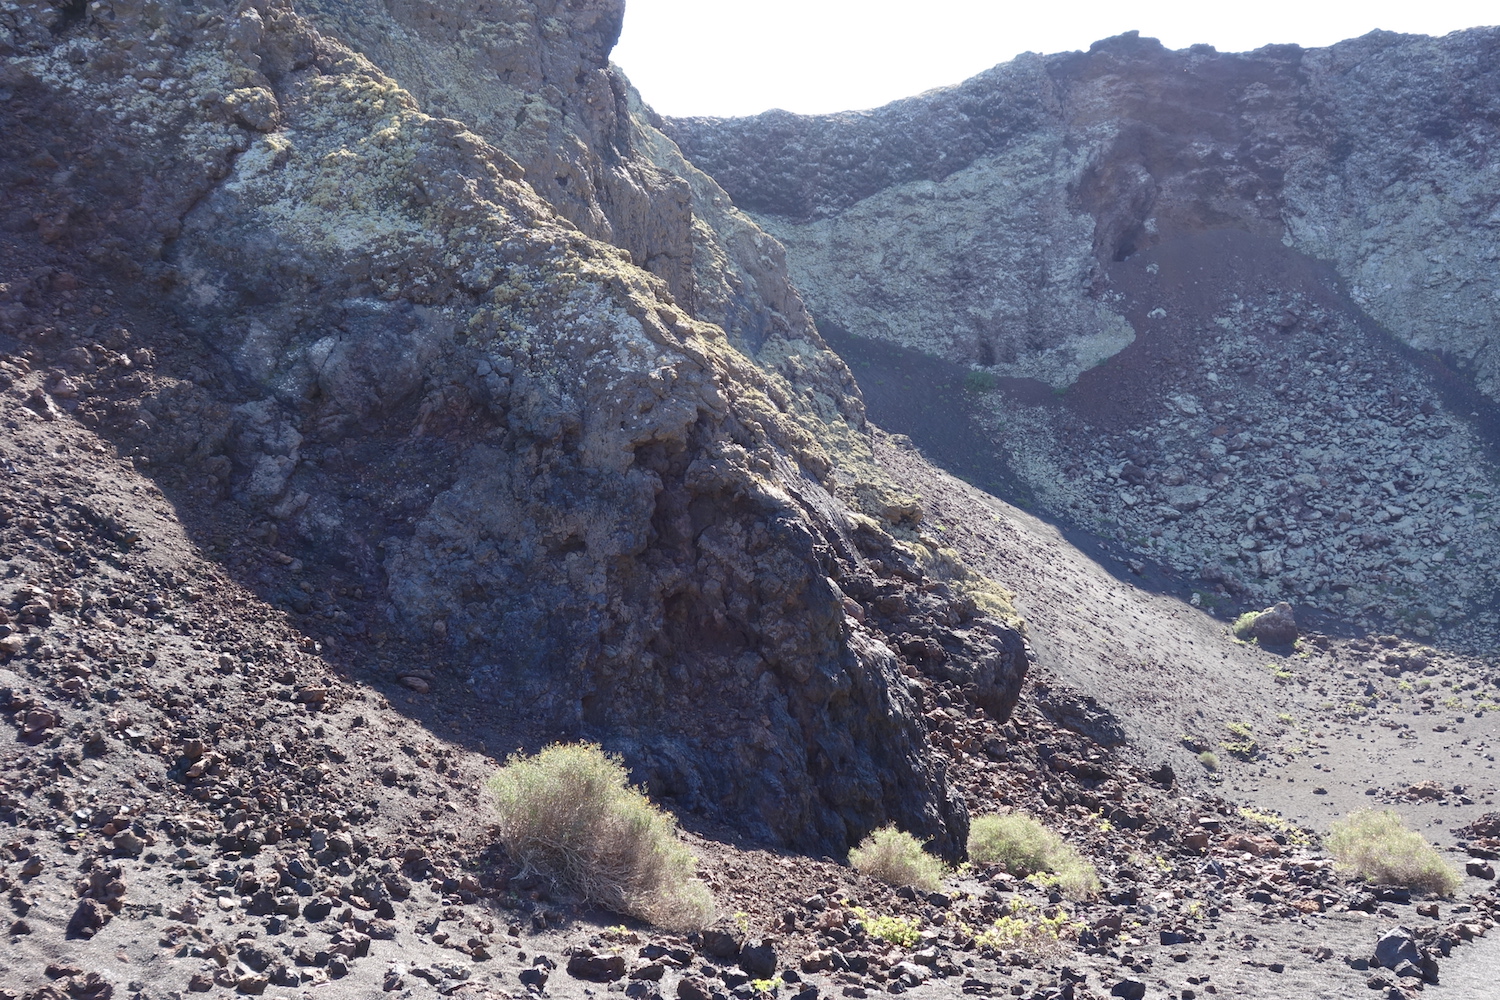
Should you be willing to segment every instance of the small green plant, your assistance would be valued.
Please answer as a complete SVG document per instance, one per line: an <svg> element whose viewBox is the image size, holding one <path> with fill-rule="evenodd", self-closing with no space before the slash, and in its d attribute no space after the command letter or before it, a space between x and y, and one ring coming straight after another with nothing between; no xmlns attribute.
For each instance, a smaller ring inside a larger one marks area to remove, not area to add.
<svg viewBox="0 0 1500 1000"><path fill-rule="evenodd" d="M1090 898L1098 891L1099 883L1094 866L1057 834L1031 816L1020 812L979 816L972 822L968 844L969 857L977 864L1002 864L1013 874L1022 878L1040 874L1056 876L1058 888L1072 899Z"/></svg>
<svg viewBox="0 0 1500 1000"><path fill-rule="evenodd" d="M773 993L785 984L780 975L770 979L752 979L749 984L753 992L759 995L767 995Z"/></svg>
<svg viewBox="0 0 1500 1000"><path fill-rule="evenodd" d="M1323 843L1341 866L1357 875L1375 883L1401 885L1428 891L1444 896L1451 896L1461 883L1459 875L1420 834L1407 829L1400 816L1392 810L1360 810L1335 823Z"/></svg>
<svg viewBox="0 0 1500 1000"><path fill-rule="evenodd" d="M887 915L872 915L863 907L854 907L853 911L864 926L867 934L876 938L903 948L909 948L921 939L920 926L917 920Z"/></svg>
<svg viewBox="0 0 1500 1000"><path fill-rule="evenodd" d="M975 936L975 943L979 948L997 951L1021 951L1041 957L1049 957L1062 951L1062 942L1074 938L1083 925L1073 922L1071 916L1060 908L1048 916L1033 903L1018 901L1012 905L1010 913L1002 915L983 931Z"/></svg>
<svg viewBox="0 0 1500 1000"><path fill-rule="evenodd" d="M1239 615L1236 619L1231 628L1233 634L1237 639L1246 640L1250 637L1252 628L1261 613L1252 611Z"/></svg>
<svg viewBox="0 0 1500 1000"><path fill-rule="evenodd" d="M748 914L744 911L737 911L733 918L737 929L742 937L749 937L751 928Z"/></svg>
<svg viewBox="0 0 1500 1000"><path fill-rule="evenodd" d="M1207 770L1211 772L1216 772L1219 768L1219 760L1217 756L1214 752L1205 750L1199 754L1197 758L1200 764Z"/></svg>
<svg viewBox="0 0 1500 1000"><path fill-rule="evenodd" d="M1228 722L1225 727L1236 740L1221 742L1221 747L1234 756L1244 759L1252 759L1258 754L1259 750L1258 744L1249 725L1242 722Z"/></svg>
<svg viewBox="0 0 1500 1000"><path fill-rule="evenodd" d="M640 790L630 785L624 764L595 744L555 744L532 756L513 754L487 784L499 816L498 837L508 854L527 871L537 872L586 902L673 929L697 929L712 917L712 900L706 888L693 877L697 860L678 839L675 819L652 804Z"/></svg>
<svg viewBox="0 0 1500 1000"><path fill-rule="evenodd" d="M1270 828L1283 835L1289 843L1295 846L1310 846L1311 839L1306 832L1280 815L1248 807L1241 807L1238 814L1243 818Z"/></svg>
<svg viewBox="0 0 1500 1000"><path fill-rule="evenodd" d="M944 870L942 862L925 851L922 844L910 834L890 824L876 830L850 851L849 860L852 866L870 876L896 886L909 885L934 892L941 887Z"/></svg>
<svg viewBox="0 0 1500 1000"><path fill-rule="evenodd" d="M976 369L968 372L964 378L964 388L968 391L978 393L987 393L993 391L998 383L995 375L990 370Z"/></svg>

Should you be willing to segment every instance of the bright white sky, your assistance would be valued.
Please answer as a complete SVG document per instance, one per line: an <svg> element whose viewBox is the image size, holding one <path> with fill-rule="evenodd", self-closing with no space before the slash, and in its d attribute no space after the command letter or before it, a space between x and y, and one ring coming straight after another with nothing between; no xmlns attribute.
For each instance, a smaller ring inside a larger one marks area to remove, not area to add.
<svg viewBox="0 0 1500 1000"><path fill-rule="evenodd" d="M627 0L623 34L612 56L652 106L667 115L749 115L775 107L807 114L867 108L959 81L1025 51L1045 53L1085 49L1096 40L1134 29L1175 49L1204 41L1222 51L1245 51L1275 42L1322 46L1376 29L1438 35L1463 28L1500 22L1497 0L1166 0L1131 3L1120 0L696 0Z"/></svg>

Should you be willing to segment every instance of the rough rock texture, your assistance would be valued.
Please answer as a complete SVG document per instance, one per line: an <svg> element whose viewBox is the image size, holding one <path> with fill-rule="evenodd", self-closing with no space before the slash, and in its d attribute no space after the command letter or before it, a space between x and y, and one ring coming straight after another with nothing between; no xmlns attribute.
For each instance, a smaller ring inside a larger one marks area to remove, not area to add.
<svg viewBox="0 0 1500 1000"><path fill-rule="evenodd" d="M992 454L978 481L1011 484L1069 522L1123 541L1170 572L1197 577L1201 599L1263 602L1287 596L1365 621L1397 619L1418 630L1460 623L1473 646L1490 641L1493 559L1500 546L1491 509L1497 360L1490 335L1500 317L1495 171L1485 152L1500 136L1500 29L1475 29L1438 39L1377 33L1316 51L1281 45L1239 55L1198 47L1176 53L1131 34L1097 43L1088 53L1020 57L957 86L859 114L670 120L667 133L787 248L789 267L824 332L849 360L873 341L947 359L965 383ZM903 377L900 354L852 364L864 385ZM921 414L886 406L874 418L923 445Z"/></svg>
<svg viewBox="0 0 1500 1000"><path fill-rule="evenodd" d="M1021 57L956 88L898 102L878 111L806 118L776 111L746 120L669 120L668 131L688 155L787 247L791 271L821 324L1064 386L1082 369L1116 352L1132 339L1128 323L1091 299L1093 220L1070 201L1069 188L1087 164L1066 127L1057 95L1040 57Z"/></svg>
<svg viewBox="0 0 1500 1000"><path fill-rule="evenodd" d="M1486 157L1500 127L1500 29L1483 27L1437 39L1377 32L1324 49L1272 46L1246 54L1220 54L1205 45L1174 53L1132 33L1098 43L1087 53L1019 57L952 88L894 103L877 111L810 117L771 112L751 119L673 119L668 130L688 155L789 246L798 282L805 281L843 215L932 199L937 209L972 184L1011 189L1010 206L972 205L949 213L967 231L951 239L983 253L964 262L972 274L949 274L952 283L991 282L1023 256L1060 290L1095 277L1084 268L1040 264L1086 247L1101 265L1182 234L1227 227L1281 239L1302 252L1333 261L1370 314L1415 347L1447 351L1468 367L1492 399L1500 392L1489 334L1500 314L1496 282L1495 166ZM982 362L985 342L1000 355L1025 334L1025 301L999 287L974 289L962 360ZM820 316L841 323L841 307L863 292L879 294L892 284L862 264L878 239L836 244L853 258L841 281L824 274L804 286ZM997 211L1013 219L1011 228L983 233ZM953 295L919 270L911 284ZM1048 348L1072 330L1042 330ZM841 232L862 235L867 227L851 223ZM1058 290L1031 284L1034 296Z"/></svg>
<svg viewBox="0 0 1500 1000"><path fill-rule="evenodd" d="M1350 882L1309 841L1327 816L1376 800L1403 808L1446 845L1464 823L1474 857L1492 857L1496 666L1386 637L1343 643L1308 631L1302 653L1277 663L1181 602L1136 588L1044 524L938 471L899 437L867 434L846 371L809 328L769 241L640 114L641 154L689 182L698 314L623 251L580 233L478 127L435 116L313 7L12 3L0 18L0 719L0 888L7 902L0 1000L218 995L553 997L584 1000L610 979L628 996L749 996L774 975L783 996L1101 996L1125 980L1172 992L1297 998L1396 988L1396 973L1362 968L1379 928L1400 924L1445 977L1487 997L1494 963L1467 942L1494 926L1493 866L1474 862L1458 905ZM718 934L674 935L573 906L495 847L482 783L500 754L581 735L624 751L656 798L675 810L722 914ZM1102 898L1067 903L1066 939L1016 951L984 944L1058 903L1052 887L985 866L951 872L941 893L916 893L783 845L836 853L878 818L898 821L952 853L968 810L1008 807L1039 814L1099 867ZM609 7L493 7L554 45L599 55ZM1040 668L1020 697L1027 652L1006 595L973 565L1021 590L1044 634ZM877 937L868 914L908 921L920 936L901 948ZM1204 775L1193 757L1229 733L1241 756ZM351 22L460 9L351 5ZM1430 780L1429 758L1466 777L1451 788ZM701 321L716 309L738 317L727 334ZM622 216L603 215L618 243L632 240Z"/></svg>
<svg viewBox="0 0 1500 1000"><path fill-rule="evenodd" d="M1250 635L1267 646L1289 646L1298 638L1299 630L1293 609L1287 602L1281 602L1276 605L1257 614L1248 629Z"/></svg>
<svg viewBox="0 0 1500 1000"><path fill-rule="evenodd" d="M524 169L528 184L558 212L589 236L629 249L635 262L664 278L685 307L693 300L690 203L685 182L657 168L635 153L638 130L627 107L627 82L606 63L621 28L625 0L589 0L565 3L548 0L492 0L478 3L437 0L397 4L351 4L313 0L300 8L317 24L372 60L414 97L428 114L455 119L513 157Z"/></svg>
<svg viewBox="0 0 1500 1000"><path fill-rule="evenodd" d="M450 116L517 161L529 186L586 234L629 250L635 263L665 279L676 303L695 316L723 327L738 346L835 402L825 417L862 422L858 393L842 363L823 346L785 272L781 247L735 209L719 187L691 165L659 130L660 122L606 57L620 30L624 0L594 0L566 4L550 0L498 0L486 3L434 0L396 5L345 4L314 1L305 5L307 15L401 82L429 114Z"/></svg>
<svg viewBox="0 0 1500 1000"><path fill-rule="evenodd" d="M774 260L736 269L703 248L774 246L741 217L722 245L688 209L690 189L623 144L640 130L605 56L618 26L618 4L371 5L265 3L191 9L122 0L83 8L27 2L6 13L0 169L15 197L5 221L14 238L2 295L4 345L56 370L36 395L44 412L75 411L172 486L216 497L199 527L239 526L225 559L290 611L381 661L401 641L428 665L401 665L411 687L462 677L478 703L547 737L592 736L623 752L653 793L775 842L837 852L879 823L894 819L951 856L962 852L967 816L930 747L904 672L929 668L966 685L1002 720L1016 701L1027 661L1023 641L991 590L943 553L845 505L881 490L836 464L817 439L861 449L862 412L844 369L818 340ZM807 353L783 349L762 372L716 328L685 312L668 285L690 291L685 247L721 280L715 315L770 313L736 275L759 274L786 311L776 336L800 335ZM445 83L443 48L461 37L522 104ZM108 325L38 312L50 294L107 284L122 311ZM101 364L141 368L125 397L105 398ZM249 558L261 544L276 551L302 581L282 581ZM921 639L931 644L919 658L892 648Z"/></svg>
<svg viewBox="0 0 1500 1000"><path fill-rule="evenodd" d="M1085 375L1065 395L1021 398L1004 391L983 397L984 421L1007 449L1011 466L1046 507L1122 541L1168 571L1195 580L1202 599L1265 602L1286 597L1355 618L1397 620L1419 629L1442 621L1468 629L1476 646L1494 626L1492 562L1500 548L1493 507L1493 419L1485 402L1450 371L1403 350L1338 293L1335 275L1280 245L1233 230L1176 239L1109 268L1122 305L1142 334L1136 345Z"/></svg>

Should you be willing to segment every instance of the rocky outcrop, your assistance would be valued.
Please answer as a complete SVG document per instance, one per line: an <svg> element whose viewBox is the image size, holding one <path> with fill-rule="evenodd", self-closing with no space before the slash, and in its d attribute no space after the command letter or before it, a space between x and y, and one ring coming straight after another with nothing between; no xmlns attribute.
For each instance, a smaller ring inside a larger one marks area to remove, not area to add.
<svg viewBox="0 0 1500 1000"><path fill-rule="evenodd" d="M1478 151L1497 139L1496 29L1476 29L1437 39L1377 33L1320 50L1278 45L1247 54L1221 54L1202 46L1175 53L1133 34L1102 41L1086 53L1020 57L957 86L860 114L671 120L668 134L787 247L788 265L821 327L866 383L904 378L901 363L862 346L875 341L951 361L953 397L987 430L995 482L1011 482L1062 519L1116 539L1199 590L1198 601L1263 603L1287 597L1368 622L1398 618L1420 631L1448 622L1482 645L1500 621L1468 616L1494 595L1488 566L1500 549L1490 489L1498 381L1488 333L1497 323L1492 173ZM917 434L932 424L910 405L873 414L887 429Z"/></svg>
<svg viewBox="0 0 1500 1000"><path fill-rule="evenodd" d="M900 101L879 110L808 118L775 111L747 120L670 120L667 133L788 249L790 269L821 325L1065 386L1084 368L1118 351L1133 338L1127 323L1090 295L1098 268L1092 252L1092 220L1070 203L1069 185L1081 167L1044 59L1023 56L957 88Z"/></svg>
<svg viewBox="0 0 1500 1000"><path fill-rule="evenodd" d="M963 687L1001 719L1015 703L1027 662L1022 636L973 575L908 530L855 511L858 460L863 414L847 371L816 337L765 236L723 202L707 219L694 213L720 196L650 126L605 58L618 26L619 4L373 5L269 2L195 10L124 1L81 7L27 3L7 15L1 167L17 198L5 221L17 241L6 259L4 344L82 383L68 403L173 488L210 491L200 523L241 525L226 561L337 639L410 676L461 679L498 722L535 735L595 737L623 753L653 793L777 843L835 852L891 819L953 856L962 853L967 817L926 737L911 679L926 673ZM67 281L109 284L122 310L111 326L45 323L38 304ZM99 366L110 357L151 370L108 399ZM310 580L284 584L248 556L264 544ZM349 611L326 595L369 591L371 605Z"/></svg>
<svg viewBox="0 0 1500 1000"><path fill-rule="evenodd" d="M751 119L673 119L668 130L687 154L790 248L794 273L821 318L870 335L954 345L950 356L987 365L1054 347L1071 332L1030 322L1039 343L1026 344L1028 299L991 282L1016 278L1018 260L1035 268L1032 294L1038 300L1098 281L1098 267L1184 234L1227 227L1277 239L1337 266L1356 302L1413 347L1450 353L1492 399L1500 396L1488 333L1497 320L1493 186L1483 154L1500 130L1495 62L1500 30L1485 27L1434 39L1378 32L1324 49L1272 46L1247 54L1220 54L1205 45L1174 53L1132 33L1097 43L1086 53L1020 57L957 86L867 112L805 117L774 111ZM946 241L910 251L924 260L961 248L964 272L935 274L931 267L882 269L870 255L885 244L863 219L925 202L933 233L958 228ZM888 330L847 320L847 304L873 295L881 303L904 290L941 308L953 297L971 308L958 333L947 333L942 312L925 323L894 302ZM825 259L833 245L850 258L840 269Z"/></svg>
<svg viewBox="0 0 1500 1000"><path fill-rule="evenodd" d="M781 247L739 212L714 182L690 164L660 130L661 122L607 58L620 30L625 0L596 0L566 4L548 0L496 0L486 3L435 0L397 5L354 5L313 1L298 9L402 83L426 112L455 119L518 162L528 185L585 234L628 250L634 263L665 279L675 303L696 317L723 327L737 346L787 377L835 401L826 418L862 424L859 395L846 369L823 344L786 276Z"/></svg>
<svg viewBox="0 0 1500 1000"><path fill-rule="evenodd" d="M1246 634L1265 645L1274 646L1290 646L1299 638L1299 628L1292 608L1287 602L1280 602L1272 608L1267 609L1254 615L1244 630Z"/></svg>
<svg viewBox="0 0 1500 1000"><path fill-rule="evenodd" d="M662 277L683 306L690 309L693 298L691 211L686 183L638 155L639 134L628 105L628 83L606 62L623 23L624 0L591 0L566 4L553 0L492 0L480 3L433 0L395 5L351 4L314 0L298 8L310 21L372 61L410 93L426 113L458 121L515 160L524 171L528 185L558 213L589 236L630 250L634 262Z"/></svg>

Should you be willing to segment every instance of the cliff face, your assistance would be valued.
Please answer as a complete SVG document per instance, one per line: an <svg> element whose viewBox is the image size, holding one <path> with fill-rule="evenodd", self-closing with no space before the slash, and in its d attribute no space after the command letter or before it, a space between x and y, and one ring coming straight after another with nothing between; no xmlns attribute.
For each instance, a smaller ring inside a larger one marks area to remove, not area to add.
<svg viewBox="0 0 1500 1000"><path fill-rule="evenodd" d="M758 354L768 341L793 341L790 352L817 358L831 395L848 398L851 418L859 423L858 395L844 370L815 336L802 301L786 280L780 247L740 214L716 185L687 162L657 128L658 120L607 58L620 30L625 0L568 3L509 0L481 4L443 0L393 5L351 5L315 2L304 5L304 13L398 80L428 113L452 117L518 162L530 187L585 234L628 250L635 264L665 279L675 302L697 317L725 328L738 346ZM772 362L789 351L772 349Z"/></svg>
<svg viewBox="0 0 1500 1000"><path fill-rule="evenodd" d="M7 215L2 345L64 387L52 412L80 421L156 476L231 572L376 670L472 689L473 706L522 739L592 736L623 752L653 793L780 843L835 852L887 819L960 853L968 820L921 725L913 678L924 665L1003 719L1015 703L1027 662L1022 638L981 583L899 524L912 513L861 469L869 444L850 375L814 332L769 240L663 138L605 58L619 26L619 3L373 4L265 3L195 8L123 0L87 6L22 3L4 15L0 169L14 198ZM55 294L106 287L115 298L96 323L44 311ZM102 359L135 349L129 380ZM897 641L930 642L921 658L896 653Z"/></svg>
<svg viewBox="0 0 1500 1000"><path fill-rule="evenodd" d="M1285 594L1357 618L1397 617L1420 629L1487 608L1496 595L1486 567L1496 553L1492 453L1500 358L1490 336L1500 318L1494 146L1500 126L1500 30L1476 29L1437 39L1377 33L1318 51L1283 45L1236 56L1201 47L1175 53L1130 34L1098 43L1088 53L1021 57L960 85L861 114L672 120L667 132L787 249L789 267L819 323L848 359L884 342L975 369L966 406L987 429L996 482L1009 477L1058 516L1116 538L1171 573L1197 578L1201 596L1267 600ZM874 360L855 370L866 385L898 374ZM912 417L895 408L873 414L893 430ZM1488 642L1491 619L1471 640Z"/></svg>
<svg viewBox="0 0 1500 1000"><path fill-rule="evenodd" d="M1500 127L1496 29L1476 29L1439 39L1378 33L1319 50L1280 45L1245 54L1221 54L1202 46L1176 53L1132 34L1098 43L1087 53L1020 57L958 86L868 112L806 118L775 111L752 119L672 121L669 130L688 156L793 248L795 276L820 275L807 289L820 316L839 322L859 293L889 295L920 287L939 311L926 321L898 303L887 327L870 327L871 335L941 344L965 362L1032 354L1024 336L1035 329L1049 347L1065 333L1028 320L1026 298L986 284L1030 261L1032 296L1092 288L1100 267L1183 234L1227 227L1265 236L1337 265L1353 296L1374 318L1414 347L1450 353L1492 399L1500 393L1489 332L1497 322L1494 168L1487 154ZM874 214L910 233L891 213L925 201L928 232L950 232L949 243L917 256L963 249L973 271L938 284L924 267L904 287L865 264L874 241L857 243L840 271L827 259L838 238L864 235ZM941 330L967 309L967 322Z"/></svg>

